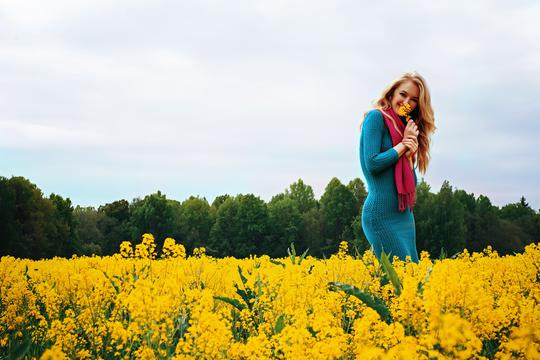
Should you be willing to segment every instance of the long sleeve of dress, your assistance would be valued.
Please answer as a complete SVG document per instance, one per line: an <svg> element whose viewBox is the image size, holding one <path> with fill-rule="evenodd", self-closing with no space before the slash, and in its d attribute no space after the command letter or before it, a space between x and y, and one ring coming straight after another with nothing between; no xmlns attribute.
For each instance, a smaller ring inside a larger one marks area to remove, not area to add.
<svg viewBox="0 0 540 360"><path fill-rule="evenodd" d="M391 148L381 153L381 142L385 131L387 131L382 115L379 111L370 111L367 115L362 125L363 149L361 149L367 170L374 175L379 173L397 162L399 158L399 154L395 149Z"/></svg>

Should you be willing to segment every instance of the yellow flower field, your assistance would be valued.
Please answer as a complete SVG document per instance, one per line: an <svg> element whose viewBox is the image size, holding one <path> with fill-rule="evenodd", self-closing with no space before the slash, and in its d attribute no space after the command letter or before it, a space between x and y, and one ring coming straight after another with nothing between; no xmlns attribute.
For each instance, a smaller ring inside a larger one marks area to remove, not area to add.
<svg viewBox="0 0 540 360"><path fill-rule="evenodd" d="M271 259L266 256L243 259L228 258L216 259L205 255L204 249L198 249L195 255L186 258L184 247L168 239L158 255L150 234L134 250L130 243L123 243L120 253L110 257L81 257L35 261L5 257L0 260L1 301L0 306L0 358L23 356L47 359L74 358L100 358L305 359L403 359L540 358L540 244L529 245L523 254L501 257L488 249L481 253L462 253L456 259L433 260L424 252L418 265L395 260L390 268L375 258L370 251L357 259L347 255L347 244L342 244L338 253L324 260L296 255L293 248L289 258Z"/></svg>

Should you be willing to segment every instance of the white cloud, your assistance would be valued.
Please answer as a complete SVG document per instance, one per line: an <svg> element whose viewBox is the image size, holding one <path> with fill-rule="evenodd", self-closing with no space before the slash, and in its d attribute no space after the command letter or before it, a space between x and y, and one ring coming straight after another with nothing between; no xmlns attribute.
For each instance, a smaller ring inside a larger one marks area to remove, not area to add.
<svg viewBox="0 0 540 360"><path fill-rule="evenodd" d="M89 12L91 13L105 10L111 7L120 5L120 2L116 2L103 0L78 0L74 1L66 0L52 0L48 1L32 0L19 1L5 0L0 0L0 13L4 20L15 26L26 28L40 28Z"/></svg>
<svg viewBox="0 0 540 360"><path fill-rule="evenodd" d="M103 143L102 138L99 134L87 129L73 129L37 124L12 122L8 121L0 121L0 147L4 148L27 149L41 149L82 147L95 146Z"/></svg>

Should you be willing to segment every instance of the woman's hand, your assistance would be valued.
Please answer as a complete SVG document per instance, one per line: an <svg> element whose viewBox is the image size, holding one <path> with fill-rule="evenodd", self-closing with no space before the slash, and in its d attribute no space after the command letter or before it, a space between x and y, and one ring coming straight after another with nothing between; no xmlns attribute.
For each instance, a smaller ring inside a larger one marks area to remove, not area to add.
<svg viewBox="0 0 540 360"><path fill-rule="evenodd" d="M403 139L402 143L406 148L407 149L405 153L405 155L412 169L414 166L414 162L415 157L414 156L418 148L418 144L417 139L416 137L410 137L412 138Z"/></svg>
<svg viewBox="0 0 540 360"><path fill-rule="evenodd" d="M407 124L405 129L403 138L406 139L411 138L415 138L415 140L418 136L419 132L418 128L416 124L413 120L409 120Z"/></svg>
<svg viewBox="0 0 540 360"><path fill-rule="evenodd" d="M412 137L408 138L404 138L402 141L402 142L408 150L406 154L407 157L409 157L415 153L418 149L418 142L416 137Z"/></svg>
<svg viewBox="0 0 540 360"><path fill-rule="evenodd" d="M418 148L418 143L417 139L419 132L417 125L414 121L410 120L407 124L404 133L403 141L408 150L406 151L405 156L410 159L415 157L414 156Z"/></svg>

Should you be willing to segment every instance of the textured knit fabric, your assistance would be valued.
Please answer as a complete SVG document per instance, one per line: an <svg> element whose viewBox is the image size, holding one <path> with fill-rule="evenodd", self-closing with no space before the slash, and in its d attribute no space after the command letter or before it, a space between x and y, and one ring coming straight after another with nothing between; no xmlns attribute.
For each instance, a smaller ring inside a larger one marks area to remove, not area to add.
<svg viewBox="0 0 540 360"><path fill-rule="evenodd" d="M380 111L372 110L367 115L362 125L362 130L360 138L360 157L361 167L367 182L368 194L362 209L362 224L363 230L377 257L379 258L382 250L391 257L397 256L404 261L407 255L413 262L418 262L418 254L416 248L416 242L415 223L413 213L409 208L402 212L398 211L398 199L394 175L394 167L400 157L393 147L391 138ZM416 185L417 181L416 174L413 169Z"/></svg>

